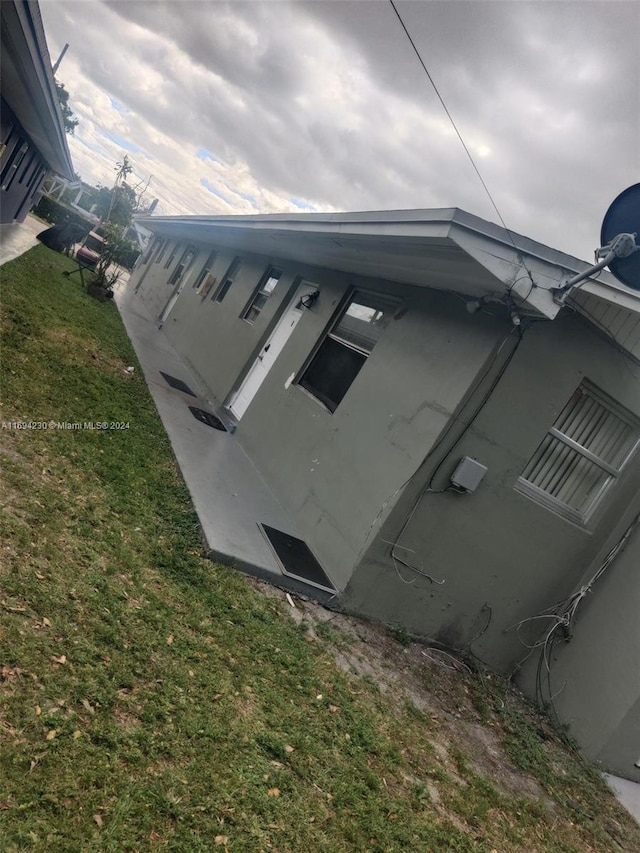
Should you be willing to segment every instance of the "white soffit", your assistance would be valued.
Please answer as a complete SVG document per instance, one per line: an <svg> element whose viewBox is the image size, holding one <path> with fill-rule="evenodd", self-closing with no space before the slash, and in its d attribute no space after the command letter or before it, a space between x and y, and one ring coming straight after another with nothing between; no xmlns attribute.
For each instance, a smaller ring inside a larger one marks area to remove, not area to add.
<svg viewBox="0 0 640 853"><path fill-rule="evenodd" d="M399 282L457 292L469 296L501 296L510 291L521 308L553 319L562 308L553 301L552 288L559 287L565 278L587 269L589 264L456 208L397 211L374 211L328 214L275 214L173 217L141 217L138 222L158 233L203 244L217 243L236 251L245 251L297 261L301 263ZM625 288L621 290L611 284L611 276L603 272L599 281L589 279L580 289L630 308L640 304L640 296Z"/></svg>
<svg viewBox="0 0 640 853"><path fill-rule="evenodd" d="M640 298L636 297L634 306L630 308L626 305L580 289L570 299L570 303L574 309L615 340L616 343L640 361Z"/></svg>

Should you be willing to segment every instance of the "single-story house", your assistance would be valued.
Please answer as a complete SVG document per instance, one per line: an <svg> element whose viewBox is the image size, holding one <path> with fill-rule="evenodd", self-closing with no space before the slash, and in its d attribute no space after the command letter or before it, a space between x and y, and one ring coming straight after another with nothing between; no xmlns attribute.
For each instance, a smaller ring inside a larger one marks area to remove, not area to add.
<svg viewBox="0 0 640 853"><path fill-rule="evenodd" d="M619 561L612 558L578 603L585 615L606 589L614 601L593 611L600 654L589 676L585 650L580 689L589 694L599 668L612 694L590 754L631 779L636 769L605 743L617 737L640 759L640 726L632 749L631 719L640 709L639 528L632 523L640 513L640 293L617 283L607 272L584 282L562 303L556 291L567 277L589 268L586 263L456 209L291 215L146 217L139 222L154 234L131 282L173 346L220 405L220 415L236 423L236 437L288 513L326 574L333 606L402 628L414 635L472 654L496 672L509 673L566 613L560 605L586 586L611 554L625 553L626 571L613 580ZM584 696L564 690L564 719L585 713ZM523 668L522 687L533 694L537 677ZM618 624L633 599L635 623ZM562 657L562 643L555 642L551 654ZM613 637L629 652L611 648Z"/></svg>
<svg viewBox="0 0 640 853"><path fill-rule="evenodd" d="M0 28L1 42L0 65L1 82L0 121L0 223L22 222L31 207L38 201L42 183L49 172L53 171L70 180L74 180L74 171L68 147L38 3L25 0L3 0L0 4Z"/></svg>

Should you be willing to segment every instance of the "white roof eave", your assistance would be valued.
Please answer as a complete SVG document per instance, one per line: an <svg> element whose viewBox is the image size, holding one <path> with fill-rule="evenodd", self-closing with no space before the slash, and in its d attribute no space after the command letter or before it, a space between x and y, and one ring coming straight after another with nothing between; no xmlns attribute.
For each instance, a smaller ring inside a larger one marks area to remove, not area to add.
<svg viewBox="0 0 640 853"><path fill-rule="evenodd" d="M243 241L253 251L298 260L306 259L310 265L328 267L415 285L453 291L477 297L491 295L498 297L511 293L520 308L553 319L562 308L553 299L553 289L562 285L564 279L589 267L587 263L456 208L400 211L377 211L342 213L276 214L170 217L139 217L137 222L156 232L202 242L216 238L238 248ZM601 297L636 310L640 304L640 294L616 288L608 274L602 273L599 281L590 279L581 287Z"/></svg>
<svg viewBox="0 0 640 853"><path fill-rule="evenodd" d="M38 4L19 0L0 0L2 23L2 47L1 56L3 96L48 165L52 170L70 180L74 180L74 171L57 94L40 11Z"/></svg>

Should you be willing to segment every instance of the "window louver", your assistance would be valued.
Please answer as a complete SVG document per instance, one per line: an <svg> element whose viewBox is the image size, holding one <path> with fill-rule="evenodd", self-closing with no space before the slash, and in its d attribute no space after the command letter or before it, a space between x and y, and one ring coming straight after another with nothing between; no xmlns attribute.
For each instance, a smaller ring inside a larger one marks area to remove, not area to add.
<svg viewBox="0 0 640 853"><path fill-rule="evenodd" d="M576 391L528 463L518 481L516 488L575 521L585 522L591 516L605 493L615 480L638 444L640 433L639 424L633 416L589 386L583 383Z"/></svg>

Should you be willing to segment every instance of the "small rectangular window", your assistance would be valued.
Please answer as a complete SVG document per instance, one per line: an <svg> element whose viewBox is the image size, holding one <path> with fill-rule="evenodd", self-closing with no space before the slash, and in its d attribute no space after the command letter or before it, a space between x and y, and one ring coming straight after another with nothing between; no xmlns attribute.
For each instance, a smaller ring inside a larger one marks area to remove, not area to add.
<svg viewBox="0 0 640 853"><path fill-rule="evenodd" d="M23 168L19 178L18 179L18 183L23 184L25 181L26 176L32 166L34 166L37 156L35 153L32 153L30 157L25 157L23 160Z"/></svg>
<svg viewBox="0 0 640 853"><path fill-rule="evenodd" d="M184 251L174 271L168 280L167 284L172 285L178 285L188 271L193 261L195 254L195 247L190 245Z"/></svg>
<svg viewBox="0 0 640 853"><path fill-rule="evenodd" d="M324 404L331 412L335 411L369 356L398 305L396 301L357 290L322 342L299 380L299 384Z"/></svg>
<svg viewBox="0 0 640 853"><path fill-rule="evenodd" d="M34 170L33 174L30 179L28 185L28 189L33 189L37 184L44 174L46 170L41 165Z"/></svg>
<svg viewBox="0 0 640 853"><path fill-rule="evenodd" d="M13 157L18 147L23 140L16 131L12 128L4 141L1 157L2 161L2 168L0 172L0 182L4 187L5 178L13 163Z"/></svg>
<svg viewBox="0 0 640 853"><path fill-rule="evenodd" d="M212 271L214 265L217 257L217 253L215 250L210 252L209 256L206 261L199 276L196 278L193 286L197 293L205 295L209 292L215 281Z"/></svg>
<svg viewBox="0 0 640 853"><path fill-rule="evenodd" d="M5 165L4 175L1 187L0 188L1 189L6 191L10 187L25 156L29 148L28 142L23 141L20 147L13 153L8 165L8 169Z"/></svg>
<svg viewBox="0 0 640 853"><path fill-rule="evenodd" d="M282 275L282 271L273 267L269 267L262 277L255 292L241 316L241 318L248 322L253 323L260 313L262 309L273 292Z"/></svg>
<svg viewBox="0 0 640 853"><path fill-rule="evenodd" d="M574 521L586 523L620 474L640 442L640 421L604 394L585 382L579 386L527 464L516 484L517 489L545 506Z"/></svg>
<svg viewBox="0 0 640 853"><path fill-rule="evenodd" d="M14 123L10 120L4 129L5 133L4 137L1 144L6 145L6 144L13 133L14 129Z"/></svg>
<svg viewBox="0 0 640 853"><path fill-rule="evenodd" d="M172 264L179 250L180 242L176 241L175 245L169 255L167 260L164 265L164 269L168 269Z"/></svg>
<svg viewBox="0 0 640 853"><path fill-rule="evenodd" d="M214 294L213 299L217 302L222 302L233 283L236 276L239 271L242 261L240 257L234 258L222 279L220 285Z"/></svg>

